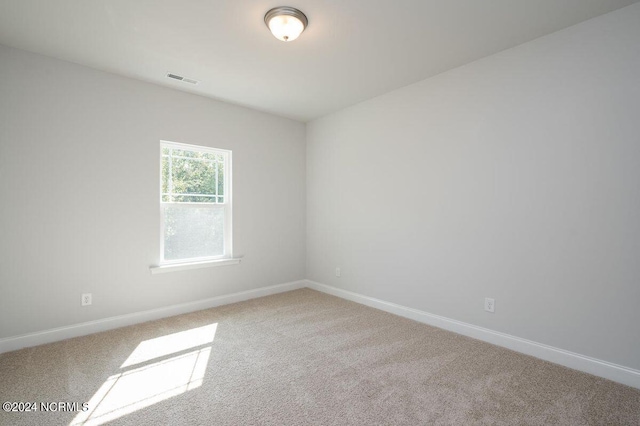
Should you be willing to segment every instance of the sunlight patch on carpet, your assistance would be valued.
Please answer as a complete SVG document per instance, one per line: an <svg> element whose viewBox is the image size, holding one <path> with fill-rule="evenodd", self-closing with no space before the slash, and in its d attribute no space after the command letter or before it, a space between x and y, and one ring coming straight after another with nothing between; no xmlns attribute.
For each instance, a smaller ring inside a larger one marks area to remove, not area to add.
<svg viewBox="0 0 640 426"><path fill-rule="evenodd" d="M199 327L141 342L138 346L121 366L120 368L124 368L164 356L213 342L217 325L218 323Z"/></svg>
<svg viewBox="0 0 640 426"><path fill-rule="evenodd" d="M89 410L78 414L69 425L100 425L196 388L202 385L211 349L210 345L213 341L218 323L196 328L141 342L128 358L121 366L122 371L109 377L89 401ZM162 357L166 358L153 362L149 362ZM197 347L201 347L197 350L187 351ZM144 364L134 368L130 366ZM177 355L169 357L172 353Z"/></svg>

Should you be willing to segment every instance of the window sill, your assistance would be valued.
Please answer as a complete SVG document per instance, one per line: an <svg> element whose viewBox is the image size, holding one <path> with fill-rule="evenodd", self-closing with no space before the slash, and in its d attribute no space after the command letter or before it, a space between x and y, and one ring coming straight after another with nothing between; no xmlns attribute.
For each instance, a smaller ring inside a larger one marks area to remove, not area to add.
<svg viewBox="0 0 640 426"><path fill-rule="evenodd" d="M197 269L202 268L223 266L235 264L239 264L242 260L239 258L232 258L228 259L215 260L187 263L169 264L157 266L153 266L149 267L151 274L155 274L169 272L193 269Z"/></svg>

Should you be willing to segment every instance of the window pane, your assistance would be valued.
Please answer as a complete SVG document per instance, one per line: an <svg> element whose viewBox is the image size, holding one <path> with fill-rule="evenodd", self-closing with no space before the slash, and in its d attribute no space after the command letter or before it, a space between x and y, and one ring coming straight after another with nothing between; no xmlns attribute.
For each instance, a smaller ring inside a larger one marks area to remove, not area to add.
<svg viewBox="0 0 640 426"><path fill-rule="evenodd" d="M215 168L215 162L195 160L174 157L172 163L172 174L173 194L199 194L216 195Z"/></svg>
<svg viewBox="0 0 640 426"><path fill-rule="evenodd" d="M165 194L169 192L169 161L168 157L163 156L162 159L162 187L161 191L164 195ZM164 200L164 196L162 201L169 201L168 199Z"/></svg>
<svg viewBox="0 0 640 426"><path fill-rule="evenodd" d="M164 246L164 258L168 261L172 260L220 256L224 255L224 210L220 208L212 208L177 206L164 206L165 233Z"/></svg>
<svg viewBox="0 0 640 426"><path fill-rule="evenodd" d="M220 162L218 168L218 190L217 194L220 195L224 195L224 162Z"/></svg>
<svg viewBox="0 0 640 426"><path fill-rule="evenodd" d="M217 156L216 154L212 153L198 151L186 150L177 149L173 148L172 151L172 156L182 157L195 158L212 160L216 160Z"/></svg>

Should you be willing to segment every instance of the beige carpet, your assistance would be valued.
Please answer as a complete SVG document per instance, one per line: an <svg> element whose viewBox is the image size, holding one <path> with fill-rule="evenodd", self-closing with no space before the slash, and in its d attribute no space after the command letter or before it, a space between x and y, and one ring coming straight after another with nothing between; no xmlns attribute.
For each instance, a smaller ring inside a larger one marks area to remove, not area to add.
<svg viewBox="0 0 640 426"><path fill-rule="evenodd" d="M208 424L213 425L426 425L515 424L606 425L640 425L640 391L625 386L317 292L304 289L0 355L0 401L63 402L90 403L87 412L54 412L0 413L1 425L113 424L144 425Z"/></svg>

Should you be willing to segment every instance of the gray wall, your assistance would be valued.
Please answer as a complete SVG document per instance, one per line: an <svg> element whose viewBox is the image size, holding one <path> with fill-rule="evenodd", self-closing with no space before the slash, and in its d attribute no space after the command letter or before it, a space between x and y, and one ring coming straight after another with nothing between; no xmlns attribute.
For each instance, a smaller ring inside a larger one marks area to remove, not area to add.
<svg viewBox="0 0 640 426"><path fill-rule="evenodd" d="M305 278L305 124L117 76L68 63L0 46L0 338L217 296ZM240 265L166 273L151 276L148 268L159 259L159 143L161 139L233 150L234 228L234 254L246 256ZM93 292L93 306L80 307L80 294Z"/></svg>
<svg viewBox="0 0 640 426"><path fill-rule="evenodd" d="M307 124L307 275L308 279L634 368L640 368L640 100L640 3L379 97ZM496 314L483 311L484 297L496 298ZM341 278L335 277L335 267L341 267Z"/></svg>

